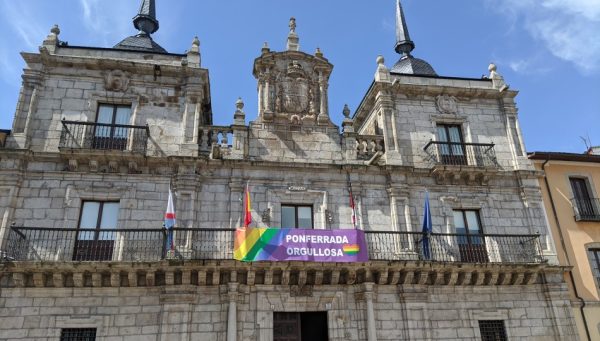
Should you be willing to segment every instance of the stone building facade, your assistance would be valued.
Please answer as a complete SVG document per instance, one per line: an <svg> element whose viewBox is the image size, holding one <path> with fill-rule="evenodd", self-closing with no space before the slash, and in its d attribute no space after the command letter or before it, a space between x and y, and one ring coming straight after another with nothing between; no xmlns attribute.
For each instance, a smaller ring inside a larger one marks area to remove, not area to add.
<svg viewBox="0 0 600 341"><path fill-rule="evenodd" d="M242 100L237 100L231 126L212 125L209 71L202 67L198 38L185 54L168 53L150 37L158 29L153 0L144 0L133 24L141 31L111 48L73 47L59 40L60 30L54 26L37 53L22 53L27 65L12 127L0 152L0 234L3 256L0 266L0 339L53 340L85 332L101 340L372 340L515 340L577 340L568 294L547 227L536 170L525 154L514 100L516 96L491 64L489 78L475 79L438 76L428 63L411 55L414 48L399 1L396 5L398 62L390 69L379 56L371 85L353 116L346 107L341 127L330 120L327 89L333 66L320 51L310 54L301 51L295 20L291 18L286 51L276 52L264 46L252 69L258 85L258 119L247 124ZM242 225L242 196L247 185L251 191L253 227L292 227L283 221L291 217L316 229L352 229L351 188L355 204L357 228L365 231L370 261L362 263L275 262L242 263L232 259L234 229ZM175 254L165 256L162 223L170 187L175 193L178 224L174 231ZM421 225L426 192L430 199L433 231L423 235ZM423 237L430 241L431 256L422 257Z"/></svg>

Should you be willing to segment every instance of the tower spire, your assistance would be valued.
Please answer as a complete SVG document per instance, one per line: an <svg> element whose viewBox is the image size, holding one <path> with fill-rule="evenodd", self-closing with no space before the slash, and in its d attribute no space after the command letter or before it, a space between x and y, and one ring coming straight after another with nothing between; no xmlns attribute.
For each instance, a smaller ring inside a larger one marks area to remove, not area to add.
<svg viewBox="0 0 600 341"><path fill-rule="evenodd" d="M159 23L156 17L155 4L155 0L142 0L138 14L133 18L133 23L135 28L139 30L141 34L149 35L157 31L159 27Z"/></svg>
<svg viewBox="0 0 600 341"><path fill-rule="evenodd" d="M396 42L395 51L403 56L409 56L411 51L415 48L415 44L410 38L410 37L404 14L400 0L397 0L396 9Z"/></svg>

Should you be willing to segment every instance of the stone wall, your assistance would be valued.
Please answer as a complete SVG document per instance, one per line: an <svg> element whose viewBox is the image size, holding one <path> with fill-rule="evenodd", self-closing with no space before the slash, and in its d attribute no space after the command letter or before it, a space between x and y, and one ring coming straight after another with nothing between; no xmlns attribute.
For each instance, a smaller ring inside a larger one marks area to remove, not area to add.
<svg viewBox="0 0 600 341"><path fill-rule="evenodd" d="M96 327L101 340L163 340L172 339L225 340L227 326L228 292L227 285L205 287L180 285L174 286L131 288L3 288L0 294L0 338L8 340L32 339L41 340L58 338L61 328L75 328ZM377 340L480 340L478 320L503 320L510 340L576 340L574 322L570 316L570 308L564 285L556 287L550 298L542 285L496 286L482 287L403 285L375 285L372 292ZM273 312L327 311L329 340L366 340L368 332L364 285L331 285L311 286L302 291L279 285L242 285L237 290L237 336L239 340L273 340Z"/></svg>

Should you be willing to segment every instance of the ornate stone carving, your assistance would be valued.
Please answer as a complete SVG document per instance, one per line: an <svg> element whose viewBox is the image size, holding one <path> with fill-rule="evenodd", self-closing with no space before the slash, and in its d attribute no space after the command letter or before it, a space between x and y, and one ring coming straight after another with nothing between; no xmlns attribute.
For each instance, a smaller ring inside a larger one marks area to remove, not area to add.
<svg viewBox="0 0 600 341"><path fill-rule="evenodd" d="M295 61L290 62L287 68L285 77L281 83L283 94L282 102L284 111L291 113L302 113L308 109L309 99L309 86L307 78L302 66L299 62L294 60Z"/></svg>
<svg viewBox="0 0 600 341"><path fill-rule="evenodd" d="M446 114L453 114L453 115L458 113L458 107L457 102L455 97L447 95L441 95L436 98L436 104L437 108L441 113Z"/></svg>
<svg viewBox="0 0 600 341"><path fill-rule="evenodd" d="M113 70L105 73L105 89L111 91L119 91L123 92L127 91L130 78L128 74L121 70Z"/></svg>

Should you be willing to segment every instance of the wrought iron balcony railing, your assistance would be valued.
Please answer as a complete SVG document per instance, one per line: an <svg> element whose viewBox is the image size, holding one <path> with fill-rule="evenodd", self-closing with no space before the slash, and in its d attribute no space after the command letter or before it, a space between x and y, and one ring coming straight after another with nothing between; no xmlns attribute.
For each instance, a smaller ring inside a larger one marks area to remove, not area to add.
<svg viewBox="0 0 600 341"><path fill-rule="evenodd" d="M418 232L391 232L367 231L366 236L369 249L370 260L426 260L440 262L483 263L540 263L544 262L539 235L472 234L448 234L436 233L426 234Z"/></svg>
<svg viewBox="0 0 600 341"><path fill-rule="evenodd" d="M575 221L600 221L600 199L596 198L591 198L575 198L571 199L572 204L574 211Z"/></svg>
<svg viewBox="0 0 600 341"><path fill-rule="evenodd" d="M11 227L4 245L4 259L20 261L156 261L167 258L207 260L224 260L233 258L234 229L222 229L174 228L173 233L173 251L167 250L166 233L164 229L83 229ZM489 235L425 234L417 232L393 232L365 231L370 260L424 260L438 262L489 263L542 263L543 259L538 235Z"/></svg>
<svg viewBox="0 0 600 341"><path fill-rule="evenodd" d="M423 148L432 161L440 165L472 166L479 167L499 167L495 153L494 144L468 143L440 142L438 141L431 141Z"/></svg>
<svg viewBox="0 0 600 341"><path fill-rule="evenodd" d="M92 122L85 122L69 121L63 120L59 148L70 149L87 149L110 150L124 150L138 153L145 154L149 135L149 130L148 126L140 126L96 123Z"/></svg>

